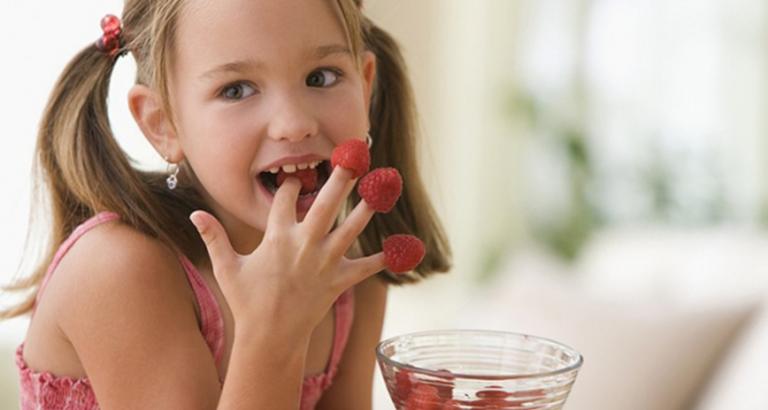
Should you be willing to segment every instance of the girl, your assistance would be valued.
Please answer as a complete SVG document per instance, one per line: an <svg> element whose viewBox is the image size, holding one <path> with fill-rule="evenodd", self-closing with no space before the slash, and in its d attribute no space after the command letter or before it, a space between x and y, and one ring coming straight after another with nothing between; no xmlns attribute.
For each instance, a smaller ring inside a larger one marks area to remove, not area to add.
<svg viewBox="0 0 768 410"><path fill-rule="evenodd" d="M370 409L376 343L380 337L388 284L410 283L449 268L449 246L419 177L416 165L413 100L400 52L392 38L362 15L360 0L126 0L122 21L108 17L103 20L104 36L78 54L65 69L52 94L40 128L36 160L49 196L53 221L50 250L33 273L8 288L34 291L26 302L2 314L5 318L33 312L29 330L16 356L21 378L21 408L66 409L232 409ZM119 57L129 52L137 62L137 81L128 96L130 110L146 139L171 166L169 174L136 170L114 140L107 116L106 100L111 70ZM356 181L349 170L327 165L333 148L343 142L369 135L373 167L398 167L404 178L403 195L392 213L377 215L352 191ZM428 254L414 273L398 277L384 270L380 241L392 233L411 233L424 240ZM308 166L318 169L318 187L305 187L289 174ZM277 188L275 171L289 177Z"/></svg>

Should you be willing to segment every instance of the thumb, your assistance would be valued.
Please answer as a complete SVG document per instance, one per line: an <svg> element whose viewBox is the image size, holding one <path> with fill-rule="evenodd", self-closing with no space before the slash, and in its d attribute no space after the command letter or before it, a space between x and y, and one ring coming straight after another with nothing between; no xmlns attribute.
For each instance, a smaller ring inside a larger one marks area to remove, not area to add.
<svg viewBox="0 0 768 410"><path fill-rule="evenodd" d="M238 256L232 247L226 232L220 222L212 215L203 211L195 211L190 215L190 219L197 229L206 246L210 257L214 275L218 278L222 273L230 271L234 266Z"/></svg>

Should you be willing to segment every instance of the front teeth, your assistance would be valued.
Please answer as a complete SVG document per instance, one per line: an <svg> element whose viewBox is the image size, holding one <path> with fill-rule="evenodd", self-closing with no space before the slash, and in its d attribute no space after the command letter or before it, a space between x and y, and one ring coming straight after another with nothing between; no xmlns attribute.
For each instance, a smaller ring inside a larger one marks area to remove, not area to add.
<svg viewBox="0 0 768 410"><path fill-rule="evenodd" d="M283 171L287 173L294 173L296 170L296 164L287 164L282 166Z"/></svg>
<svg viewBox="0 0 768 410"><path fill-rule="evenodd" d="M297 170L303 170L309 168L313 169L317 167L322 161L314 161L309 163L293 164L287 164L280 167L276 167L269 169L269 172L273 174L277 174L282 167L283 172L288 173L293 173Z"/></svg>

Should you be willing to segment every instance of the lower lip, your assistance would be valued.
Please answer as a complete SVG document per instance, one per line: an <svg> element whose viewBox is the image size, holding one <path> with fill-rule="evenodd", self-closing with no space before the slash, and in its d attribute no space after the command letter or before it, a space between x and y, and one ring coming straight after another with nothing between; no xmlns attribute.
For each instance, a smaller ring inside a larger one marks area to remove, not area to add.
<svg viewBox="0 0 768 410"><path fill-rule="evenodd" d="M309 195L300 195L297 200L296 205L296 211L297 215L301 215L307 213L317 196L319 192L316 192ZM259 179L258 175L256 182L260 190L264 195L267 199L270 209L273 204L274 198L274 194L267 189Z"/></svg>

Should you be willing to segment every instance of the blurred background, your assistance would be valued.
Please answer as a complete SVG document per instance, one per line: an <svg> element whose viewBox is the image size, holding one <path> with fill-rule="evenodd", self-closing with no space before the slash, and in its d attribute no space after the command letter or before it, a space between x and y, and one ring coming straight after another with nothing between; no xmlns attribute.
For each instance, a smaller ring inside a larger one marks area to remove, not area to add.
<svg viewBox="0 0 768 410"><path fill-rule="evenodd" d="M454 270L412 287L391 288L383 339L412 331L446 328L482 328L528 333L558 340L582 352L586 360L566 409L738 409L768 409L768 307L768 119L768 3L761 0L487 0L367 0L365 11L401 43L411 72L421 119L423 172L453 244ZM5 146L0 151L0 184L8 196L0 205L3 216L0 279L6 283L20 265L29 211L30 170L36 126L54 80L75 52L99 36L98 19L123 8L119 0L81 0L66 2L0 2L0 47L4 54L0 84L0 130ZM111 120L123 147L145 167L165 168L130 118L124 97L133 79L133 61L125 58L117 64L110 103ZM3 409L18 403L12 353L25 334L26 318L0 323L0 395ZM392 409L378 370L375 379L375 410Z"/></svg>

